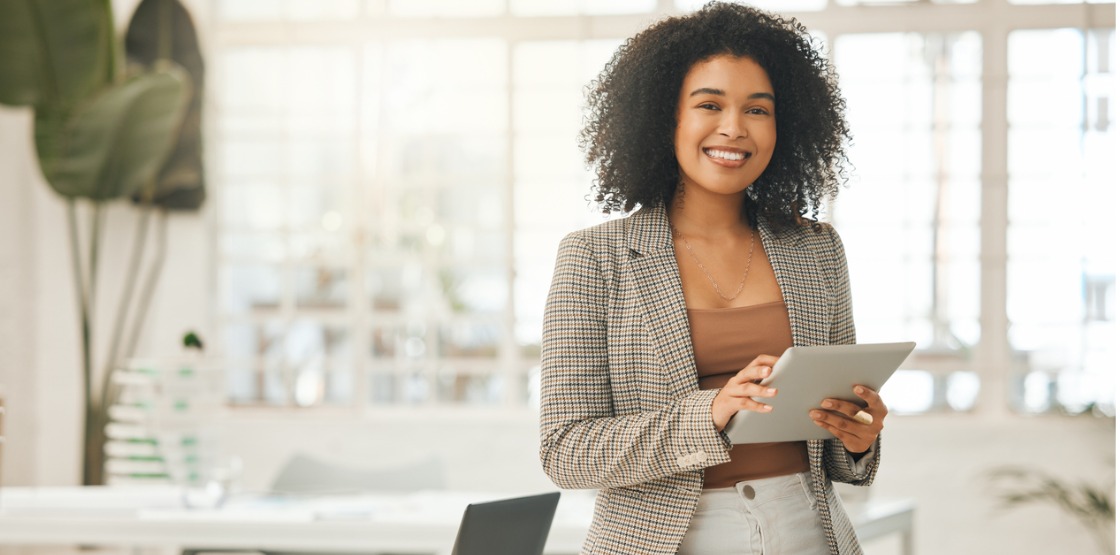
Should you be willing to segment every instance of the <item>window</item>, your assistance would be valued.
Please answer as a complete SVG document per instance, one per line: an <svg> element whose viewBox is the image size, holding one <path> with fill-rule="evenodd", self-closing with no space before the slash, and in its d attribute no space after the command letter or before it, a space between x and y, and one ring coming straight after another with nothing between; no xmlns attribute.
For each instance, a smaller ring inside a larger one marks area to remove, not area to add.
<svg viewBox="0 0 1120 555"><path fill-rule="evenodd" d="M851 269L857 330L861 341L916 341L918 346L906 369L890 382L884 396L898 412L921 412L947 406L949 385L973 375L971 355L980 340L979 303L981 38L978 32L948 34L890 33L841 35L834 40L835 60L848 106L854 142L850 154L855 170L849 189L842 192L833 208L833 220L844 239ZM956 386L953 402L960 409L972 408L976 392Z"/></svg>
<svg viewBox="0 0 1120 555"><path fill-rule="evenodd" d="M577 147L584 89L625 37L667 12L698 9L694 0L478 0L215 0L209 44L214 75L208 117L214 196L219 348L228 362L227 389L232 405L359 408L433 406L515 409L537 405L540 323L557 244L565 233L603 220L587 200L592 178ZM897 413L974 409L1113 414L1115 243L1108 219L1091 210L1114 203L1113 30L1114 6L1016 5L1012 31L975 16L989 3L1040 4L1034 0L758 1L756 6L796 13L835 59L855 138L851 187L827 210L848 246L860 341L916 340L920 346L884 394Z"/></svg>
<svg viewBox="0 0 1120 555"><path fill-rule="evenodd" d="M565 232L603 220L583 200L591 181L576 145L583 88L616 49L620 40L516 41L490 37L426 38L305 45L296 40L246 41L240 37L217 51L220 90L216 101L219 169L219 294L230 401L238 405L313 406L370 406L451 405L523 407L536 402L541 317L556 247ZM300 19L291 11L246 4L234 13ZM411 17L425 14L390 3L389 12Z"/></svg>
<svg viewBox="0 0 1120 555"><path fill-rule="evenodd" d="M1112 206L1116 199L1113 85L1115 77L1115 32L1111 30L1017 30L1009 36L1008 133L1008 282L1007 307L1010 323L1008 338L1014 357L1012 386L1016 388L1015 409L1027 412L1059 410L1075 413L1094 410L1114 414L1116 263L1116 228L1096 207Z"/></svg>
<svg viewBox="0 0 1120 555"><path fill-rule="evenodd" d="M537 404L541 329L544 308L557 246L567 232L602 221L602 217L590 210L585 195L589 192L592 176L585 167L581 152L575 147L582 120L583 88L596 76L619 45L619 40L568 41L529 41L518 43L514 48L513 126L514 224L514 298L517 310L515 317L515 334L519 352L532 365L526 377L532 407Z"/></svg>

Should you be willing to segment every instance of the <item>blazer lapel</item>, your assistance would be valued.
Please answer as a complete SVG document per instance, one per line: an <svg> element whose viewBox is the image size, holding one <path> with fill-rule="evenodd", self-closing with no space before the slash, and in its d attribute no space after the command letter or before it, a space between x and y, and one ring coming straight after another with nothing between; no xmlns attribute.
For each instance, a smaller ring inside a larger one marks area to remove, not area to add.
<svg viewBox="0 0 1120 555"><path fill-rule="evenodd" d="M680 276L674 252L671 231L665 210L660 205L643 209L627 218L627 246L629 250L628 269L631 295L645 313L647 330L656 350L666 369L670 387L675 395L682 395L698 391L698 378Z"/></svg>
<svg viewBox="0 0 1120 555"><path fill-rule="evenodd" d="M655 206L640 210L626 219L629 279L628 296L639 305L646 317L647 330L668 373L667 377L674 393L680 395L698 391L698 379L681 281L673 248L671 230L664 207ZM774 232L763 220L759 225L760 236L777 280L788 312L794 346L827 345L829 341L831 323L830 308L834 301L821 266L822 262L805 239L803 230L796 229Z"/></svg>
<svg viewBox="0 0 1120 555"><path fill-rule="evenodd" d="M773 233L763 220L760 224L760 235L787 307L794 346L828 345L829 341L831 321L829 310L835 300L828 297L831 293L823 274L819 258L805 241L804 234L813 232L796 229Z"/></svg>

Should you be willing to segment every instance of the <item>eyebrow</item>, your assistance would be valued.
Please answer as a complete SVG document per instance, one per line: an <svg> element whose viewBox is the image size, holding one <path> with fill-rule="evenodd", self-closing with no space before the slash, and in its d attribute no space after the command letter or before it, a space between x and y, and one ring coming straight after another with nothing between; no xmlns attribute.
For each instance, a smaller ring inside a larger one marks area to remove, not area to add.
<svg viewBox="0 0 1120 555"><path fill-rule="evenodd" d="M707 94L721 96L725 96L725 92L720 89L702 87L691 92L689 96L690 97L703 94ZM761 98L776 101L772 94L765 92L757 92L748 96L748 99L757 99Z"/></svg>

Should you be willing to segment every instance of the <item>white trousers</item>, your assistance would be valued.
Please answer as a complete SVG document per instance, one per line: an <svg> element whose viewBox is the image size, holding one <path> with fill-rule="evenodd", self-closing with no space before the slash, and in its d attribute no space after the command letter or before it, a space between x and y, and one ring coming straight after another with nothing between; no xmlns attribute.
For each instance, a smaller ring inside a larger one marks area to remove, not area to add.
<svg viewBox="0 0 1120 555"><path fill-rule="evenodd" d="M829 555L829 550L812 491L810 473L802 473L737 483L734 487L705 489L700 496L697 509L678 551L679 555Z"/></svg>

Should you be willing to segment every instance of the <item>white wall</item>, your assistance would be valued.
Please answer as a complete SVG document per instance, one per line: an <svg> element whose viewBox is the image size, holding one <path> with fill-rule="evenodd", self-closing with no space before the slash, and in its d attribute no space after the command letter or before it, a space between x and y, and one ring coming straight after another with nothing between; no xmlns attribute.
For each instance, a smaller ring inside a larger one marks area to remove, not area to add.
<svg viewBox="0 0 1120 555"><path fill-rule="evenodd" d="M5 484L65 484L80 481L81 410L82 397L79 324L66 221L66 203L43 182L31 141L31 110L0 107L0 332L0 382L5 388L8 406L6 425L7 439L3 479ZM169 252L160 284L139 343L139 355L178 354L177 340L187 328L208 332L209 247L201 215L172 215L169 224ZM136 211L121 202L108 209L97 289L95 369L103 361L124 281L126 263L135 235ZM88 238L88 212L81 210L79 233ZM148 252L155 240L152 232Z"/></svg>
<svg viewBox="0 0 1120 555"><path fill-rule="evenodd" d="M33 371L32 318L30 271L33 250L26 238L35 232L28 212L32 194L25 162L30 156L28 139L30 112L10 110L0 105L0 389L11 417L5 419L4 430L10 446L1 462L0 479L9 484L12 480L27 481L32 474L32 457L7 454L11 449L32 448L36 436L32 418L23 417L34 411L35 375Z"/></svg>

